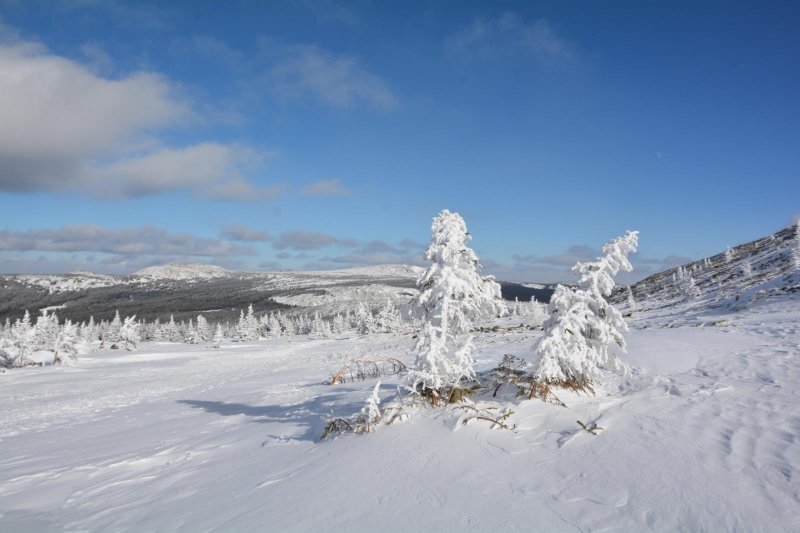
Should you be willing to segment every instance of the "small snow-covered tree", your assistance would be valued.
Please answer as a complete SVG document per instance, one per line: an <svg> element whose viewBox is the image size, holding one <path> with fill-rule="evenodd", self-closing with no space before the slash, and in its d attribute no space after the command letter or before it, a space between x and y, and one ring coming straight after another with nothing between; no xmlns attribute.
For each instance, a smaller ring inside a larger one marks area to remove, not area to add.
<svg viewBox="0 0 800 533"><path fill-rule="evenodd" d="M249 341L258 340L259 336L258 331L258 321L255 316L253 306L251 303L248 307L247 313L241 312L238 327L238 331L240 339Z"/></svg>
<svg viewBox="0 0 800 533"><path fill-rule="evenodd" d="M457 387L463 379L475 379L471 339L468 334L473 320L482 316L493 316L504 313L505 307L501 300L500 285L491 277L480 276L478 258L473 250L467 246L472 237L468 232L463 218L457 213L444 210L433 219L431 243L426 252L426 257L432 264L417 282L419 293L411 303L411 315L422 320L423 326L417 346L417 357L413 368L409 375L409 384L412 390L438 396L443 387Z"/></svg>
<svg viewBox="0 0 800 533"><path fill-rule="evenodd" d="M638 231L629 231L626 235L610 241L603 246L604 256L593 262L578 263L572 268L579 276L578 289L572 290L562 285L557 286L548 308L550 315L544 325L544 334L535 347L538 357L533 374L534 380L548 385L565 386L582 389L599 379L601 369L620 371L628 367L608 349L614 343L624 351L626 345L621 332L628 329L620 312L603 298L610 294L614 286L614 277L620 270L631 271L632 267L628 259L629 254L635 252L638 246Z"/></svg>
<svg viewBox="0 0 800 533"><path fill-rule="evenodd" d="M76 326L72 324L70 320L66 320L58 335L54 348L54 364L59 365L74 365L77 361L77 349L76 345L77 339L77 330Z"/></svg>
<svg viewBox="0 0 800 533"><path fill-rule="evenodd" d="M203 315L198 315L196 325L197 340L200 342L205 342L211 339L211 332L210 327L207 321Z"/></svg>
<svg viewBox="0 0 800 533"><path fill-rule="evenodd" d="M360 302L355 313L355 328L358 334L367 335L374 332L376 328L375 320L371 310L362 302Z"/></svg>
<svg viewBox="0 0 800 533"><path fill-rule="evenodd" d="M221 343L224 339L224 335L221 323L217 323L214 334L212 338L212 348L220 348Z"/></svg>
<svg viewBox="0 0 800 533"><path fill-rule="evenodd" d="M134 316L126 317L123 324L120 329L119 334L119 343L121 347L129 351L132 351L136 349L140 340L139 325L135 320L135 314Z"/></svg>
<svg viewBox="0 0 800 533"><path fill-rule="evenodd" d="M701 291L697 286L695 280L693 276L688 276L684 281L683 286L683 290L685 294L685 300L692 300L697 298L701 296Z"/></svg>
<svg viewBox="0 0 800 533"><path fill-rule="evenodd" d="M96 342L98 339L98 330L93 317L94 316L90 316L89 322L81 328L80 336L83 342L90 343Z"/></svg>
<svg viewBox="0 0 800 533"><path fill-rule="evenodd" d="M30 356L33 351L34 341L34 330L31 324L30 313L26 310L22 320L16 320L12 327L11 335L12 345L12 353L8 366L17 367L17 368L27 366L33 364Z"/></svg>
<svg viewBox="0 0 800 533"><path fill-rule="evenodd" d="M370 396L368 398L361 412L366 419L368 425L372 425L378 422L381 418L382 414L379 405L380 403L379 390L381 383L379 380L375 385Z"/></svg>
<svg viewBox="0 0 800 533"><path fill-rule="evenodd" d="M122 321L118 310L116 310L114 318L111 323L106 326L102 331L101 348L106 348L117 349L120 341L119 333L122 326Z"/></svg>
<svg viewBox="0 0 800 533"><path fill-rule="evenodd" d="M59 332L58 317L54 314L48 314L47 310L43 308L34 328L34 349L39 350L45 350L52 351L56 342Z"/></svg>

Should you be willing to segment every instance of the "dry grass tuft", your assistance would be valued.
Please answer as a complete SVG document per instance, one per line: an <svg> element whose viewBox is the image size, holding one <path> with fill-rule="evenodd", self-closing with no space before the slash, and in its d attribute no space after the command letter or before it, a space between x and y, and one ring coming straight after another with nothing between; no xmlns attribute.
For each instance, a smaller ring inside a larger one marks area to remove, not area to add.
<svg viewBox="0 0 800 533"><path fill-rule="evenodd" d="M406 373L408 369L404 363L398 359L389 357L385 358L376 358L372 359L364 357L357 359L347 359L343 365L333 376L328 383L332 385L359 380L363 380L387 376L397 375Z"/></svg>

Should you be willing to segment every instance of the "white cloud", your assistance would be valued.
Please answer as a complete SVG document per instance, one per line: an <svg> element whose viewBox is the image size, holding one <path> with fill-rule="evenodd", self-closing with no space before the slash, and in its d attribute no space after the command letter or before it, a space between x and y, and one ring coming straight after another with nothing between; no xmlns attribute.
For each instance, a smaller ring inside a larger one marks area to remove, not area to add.
<svg viewBox="0 0 800 533"><path fill-rule="evenodd" d="M349 107L362 103L381 109L392 109L398 106L398 100L383 79L365 69L355 57L335 55L312 45L298 45L285 48L285 54L274 66L269 73L268 82L276 96L284 101L304 96L311 96L329 105L336 107Z"/></svg>
<svg viewBox="0 0 800 533"><path fill-rule="evenodd" d="M300 191L301 194L309 196L346 196L352 194L352 191L342 184L338 178L334 178L334 179L322 180L312 183L304 187Z"/></svg>
<svg viewBox="0 0 800 533"><path fill-rule="evenodd" d="M57 229L11 230L0 230L0 251L11 251L28 252L33 251L56 252L96 252L120 255L141 256L169 256L173 255L207 257L220 257L256 254L252 248L231 243L223 240L200 237L184 232L172 232L152 226L112 229L94 225L67 225Z"/></svg>
<svg viewBox="0 0 800 533"><path fill-rule="evenodd" d="M478 18L449 37L444 44L445 52L449 55L466 59L488 60L502 55L517 54L532 56L543 63L549 64L572 59L576 54L576 47L559 36L545 19L539 19L529 23L515 13L506 12L495 18Z"/></svg>
<svg viewBox="0 0 800 533"><path fill-rule="evenodd" d="M203 143L179 149L164 149L116 161L105 167L95 167L92 172L92 190L97 194L112 196L144 196L166 191L186 189L199 196L222 199L241 200L255 200L277 196L282 192L282 187L257 187L248 182L243 174L245 168L259 163L259 153L245 147L215 143Z"/></svg>
<svg viewBox="0 0 800 533"><path fill-rule="evenodd" d="M238 145L206 142L180 147L165 147L158 136L166 129L187 125L198 117L178 85L154 73L140 72L119 78L104 78L78 62L52 54L39 44L12 39L0 45L0 191L82 191L92 194L118 196L155 194L179 189L212 198L253 199L274 196L281 191L277 188L259 188L249 182L246 172L263 158L253 150Z"/></svg>

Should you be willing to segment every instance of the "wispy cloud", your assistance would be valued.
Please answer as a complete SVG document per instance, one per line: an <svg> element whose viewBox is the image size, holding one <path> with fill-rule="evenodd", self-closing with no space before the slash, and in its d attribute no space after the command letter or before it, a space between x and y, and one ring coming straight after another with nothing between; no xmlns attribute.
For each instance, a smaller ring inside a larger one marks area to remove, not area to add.
<svg viewBox="0 0 800 533"><path fill-rule="evenodd" d="M558 35L547 20L540 19L529 22L513 12L506 12L495 18L478 18L468 25L461 28L445 40L444 49L447 55L467 60L490 60L499 56L516 55L531 57L545 64L551 64L574 59L577 53L577 47Z"/></svg>
<svg viewBox="0 0 800 533"><path fill-rule="evenodd" d="M308 196L344 196L351 195L352 191L341 183L337 177L333 179L321 180L310 184L300 189L300 194Z"/></svg>
<svg viewBox="0 0 800 533"><path fill-rule="evenodd" d="M368 71L356 57L335 54L313 45L295 45L281 48L280 58L271 69L266 80L274 95L280 100L289 101L303 97L312 97L327 105L346 108L361 104L384 110L395 109L398 105L398 99L383 79L379 76Z"/></svg>

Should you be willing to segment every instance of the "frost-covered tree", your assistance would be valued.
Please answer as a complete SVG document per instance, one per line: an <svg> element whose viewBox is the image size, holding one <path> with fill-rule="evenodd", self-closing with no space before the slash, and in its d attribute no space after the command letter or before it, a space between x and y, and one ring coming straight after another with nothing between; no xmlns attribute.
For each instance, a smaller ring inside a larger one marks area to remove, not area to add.
<svg viewBox="0 0 800 533"><path fill-rule="evenodd" d="M122 321L118 310L116 310L114 318L111 323L106 326L102 331L101 348L106 348L117 349L120 341L119 333L122 326Z"/></svg>
<svg viewBox="0 0 800 533"><path fill-rule="evenodd" d="M212 348L220 348L221 343L224 339L224 335L221 323L217 323L214 334L212 338Z"/></svg>
<svg viewBox="0 0 800 533"><path fill-rule="evenodd" d="M27 366L33 363L30 356L33 351L35 330L31 324L30 313L26 310L22 320L17 320L12 327L11 338L12 351L9 366L16 367L22 367Z"/></svg>
<svg viewBox="0 0 800 533"><path fill-rule="evenodd" d="M381 383L379 380L375 385L362 410L362 414L370 425L377 423L380 419L382 415L379 405L380 403L379 390Z"/></svg>
<svg viewBox="0 0 800 533"><path fill-rule="evenodd" d="M254 314L253 305L249 304L246 315L242 310L237 328L240 339L249 341L258 340L259 336L258 329L258 321Z"/></svg>
<svg viewBox="0 0 800 533"><path fill-rule="evenodd" d="M468 232L463 218L459 214L444 210L433 219L431 244L426 251L426 257L432 264L417 282L419 293L410 304L411 314L422 321L423 328L419 335L416 361L409 375L409 384L412 390L438 395L444 386L457 386L463 379L475 379L471 339L468 334L473 320L481 316L494 316L504 312L505 307L501 300L500 286L493 278L481 276L478 258L473 250L467 246L472 237Z"/></svg>
<svg viewBox="0 0 800 533"><path fill-rule="evenodd" d="M170 342L181 342L184 340L182 335L180 329L176 323L173 315L170 315L170 321L161 328L162 332L160 336L164 340Z"/></svg>
<svg viewBox="0 0 800 533"><path fill-rule="evenodd" d="M59 365L74 365L77 361L77 349L76 345L78 337L76 326L72 324L70 320L66 320L57 337L54 348L54 364Z"/></svg>
<svg viewBox="0 0 800 533"><path fill-rule="evenodd" d="M207 342L211 337L211 330L209 325L207 321L203 315L197 315L197 325L196 327L197 339L200 342Z"/></svg>
<svg viewBox="0 0 800 533"><path fill-rule="evenodd" d="M627 327L620 312L604 299L611 293L614 286L614 277L620 270L629 271L633 270L627 255L636 251L638 244L638 231L629 231L626 235L610 241L603 246L604 256L593 262L578 263L572 268L579 276L578 287L574 291L563 285L557 285L548 308L550 315L544 325L544 334L535 347L538 358L532 375L536 381L550 385L584 388L599 379L601 370L622 370L628 367L608 350L613 343L624 351L626 346L622 333Z"/></svg>
<svg viewBox="0 0 800 533"><path fill-rule="evenodd" d="M377 331L388 332L393 332L400 329L400 321L401 323L399 312L391 300L387 300L386 304L380 309L375 319L375 326Z"/></svg>
<svg viewBox="0 0 800 533"><path fill-rule="evenodd" d="M355 329L359 334L366 335L374 332L376 328L374 317L370 309L362 302L360 302L357 307L355 314Z"/></svg>
<svg viewBox="0 0 800 533"><path fill-rule="evenodd" d="M137 349L138 344L140 341L139 325L135 320L135 314L134 316L126 317L123 324L120 329L119 334L119 343L120 347L130 351Z"/></svg>
<svg viewBox="0 0 800 533"><path fill-rule="evenodd" d="M685 300L692 300L697 298L701 296L701 291L697 286L695 280L693 276L689 276L684 279L682 288L685 295Z"/></svg>
<svg viewBox="0 0 800 533"><path fill-rule="evenodd" d="M81 328L80 335L83 342L90 343L97 341L99 336L98 331L97 325L95 323L93 316L90 316L89 322Z"/></svg>
<svg viewBox="0 0 800 533"><path fill-rule="evenodd" d="M45 350L52 351L56 342L59 332L58 317L54 314L48 314L47 310L43 308L34 328L34 340L33 342L35 350Z"/></svg>

